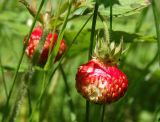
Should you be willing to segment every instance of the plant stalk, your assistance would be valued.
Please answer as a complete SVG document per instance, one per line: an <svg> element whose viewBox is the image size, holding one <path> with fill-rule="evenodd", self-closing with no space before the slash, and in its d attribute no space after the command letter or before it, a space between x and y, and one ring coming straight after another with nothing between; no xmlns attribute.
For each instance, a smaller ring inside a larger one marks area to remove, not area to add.
<svg viewBox="0 0 160 122"><path fill-rule="evenodd" d="M64 54L58 62L58 65L55 67L54 67L49 76L49 80L50 82L54 74L61 64L61 63L63 59L67 54L71 48L72 46L75 42L78 36L84 28L92 16L93 15L91 15L80 29L73 39L71 43ZM49 81L46 86L45 90L45 92L48 87L50 83Z"/></svg>
<svg viewBox="0 0 160 122"><path fill-rule="evenodd" d="M112 0L110 0L110 41L112 41L112 26L113 16L113 12L112 5L112 3L113 5Z"/></svg>
<svg viewBox="0 0 160 122"><path fill-rule="evenodd" d="M65 84L66 90L65 90L69 98L68 102L69 102L69 107L70 107L71 113L73 113L75 115L75 109L74 108L73 100L72 100L71 94L70 94L70 89L67 81L67 78L63 68L62 65L60 64L60 71L61 71L62 75ZM75 119L74 121L76 121ZM76 119L76 118L75 118Z"/></svg>
<svg viewBox="0 0 160 122"><path fill-rule="evenodd" d="M105 110L105 105L102 106L102 111L101 122L104 122L104 118Z"/></svg>
<svg viewBox="0 0 160 122"><path fill-rule="evenodd" d="M30 5L26 0L19 0L19 2L21 2L28 10L33 17L35 17L37 13L36 8L34 7L36 7L34 3L34 6ZM44 21L44 17L42 13L39 13L37 20L41 22L43 25Z"/></svg>
<svg viewBox="0 0 160 122"><path fill-rule="evenodd" d="M94 41L94 36L95 38L94 34L95 36L96 23L98 12L98 10L99 6L97 2L96 2L93 15L92 26L91 34L90 38L90 42L89 51L88 59L89 61L92 57L93 51Z"/></svg>
<svg viewBox="0 0 160 122"><path fill-rule="evenodd" d="M160 21L159 23L160 18L159 17L160 15L158 15L158 9L157 11L155 0L152 0L152 8L154 16L155 24L156 31L157 35L157 40L158 52L159 56L158 54L159 64L160 67Z"/></svg>
<svg viewBox="0 0 160 122"><path fill-rule="evenodd" d="M52 68L52 63L55 59L56 55L58 52L58 50L60 46L61 41L63 37L64 33L68 20L71 10L72 6L72 2L74 2L69 0L69 4L67 13L65 17L65 19L60 32L58 37L56 45L55 45L54 49L49 56L45 66L44 69L47 70L45 69L50 69L51 66Z"/></svg>
<svg viewBox="0 0 160 122"><path fill-rule="evenodd" d="M6 98L8 97L8 92L6 83L5 79L4 72L1 60L1 56L0 58L0 64L2 75L2 81L4 85L4 87Z"/></svg>
<svg viewBox="0 0 160 122"><path fill-rule="evenodd" d="M112 27L113 15L112 2L112 0L110 0L110 30L109 28L110 32L109 37L110 37L109 42L110 40L109 44L112 40ZM101 122L104 122L104 118L105 108L105 103L102 107L102 111ZM104 20L104 19L103 18L103 20ZM103 21L103 23L104 23L104 22ZM106 29L105 28L105 30L106 30Z"/></svg>
<svg viewBox="0 0 160 122"><path fill-rule="evenodd" d="M29 39L31 35L33 29L35 25L38 18L38 16L43 6L45 0L42 0L36 15L33 23L30 30L28 38L27 37L26 42L24 46L23 45L23 50L21 54L20 59L17 66L15 74L13 79L13 83L9 92L9 93L6 103L5 108L6 108L3 114L2 121L3 122L4 122L9 113L9 109L8 111L9 107L8 109L10 99L13 91L14 85L15 85L19 70L21 64L25 51L26 48L28 44Z"/></svg>
<svg viewBox="0 0 160 122"><path fill-rule="evenodd" d="M146 16L149 9L149 7L148 7L144 9L141 14L139 18L138 19L137 23L136 24L135 31L136 33L139 32L139 31L142 26L144 20Z"/></svg>
<svg viewBox="0 0 160 122"><path fill-rule="evenodd" d="M94 40L95 31L96 27L96 23L97 19L98 11L99 6L97 2L96 1L93 15L92 26L91 34L90 41L89 52L88 56L88 60L90 60L92 57L93 52ZM90 110L89 112L90 104L88 100L86 100L86 112L85 116L86 114L85 121L88 122L89 122L89 118Z"/></svg>

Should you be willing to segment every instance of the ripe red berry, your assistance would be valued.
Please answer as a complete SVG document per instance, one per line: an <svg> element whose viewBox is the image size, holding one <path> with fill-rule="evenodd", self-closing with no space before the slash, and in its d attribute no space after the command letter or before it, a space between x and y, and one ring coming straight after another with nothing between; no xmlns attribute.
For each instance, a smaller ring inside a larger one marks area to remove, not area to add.
<svg viewBox="0 0 160 122"><path fill-rule="evenodd" d="M83 97L92 102L97 103L110 103L116 101L124 95L127 89L128 85L128 81L126 75L121 71L120 71L116 65L107 64L102 61L101 61L98 59L94 58L87 63L80 66L76 75L76 87L78 92L83 95Z"/></svg>
<svg viewBox="0 0 160 122"><path fill-rule="evenodd" d="M98 36L97 37L97 42L94 50L93 57L90 61L85 64L81 65L78 69L78 71L76 75L76 87L78 92L83 95L83 97L92 102L101 104L114 102L120 99L125 93L128 87L128 80L126 76L118 67L119 58L120 56L123 52L122 45L123 41L122 39L120 43L121 44L117 45L112 41L112 43L106 35L108 34L107 29L103 30L100 31Z"/></svg>
<svg viewBox="0 0 160 122"><path fill-rule="evenodd" d="M38 27L35 27L31 34L27 47L25 51L29 58L32 58L36 48L37 48L38 44L41 39L42 34L43 30L44 29L40 26L36 26ZM58 36L55 32L54 34L50 32L47 36L44 44L42 49L40 53L40 56L39 63L44 65L46 62L48 57L49 49L52 41L52 47L51 52L52 50L53 49L58 37ZM57 55L55 59L55 61L59 60L65 51L67 46L66 45L65 40L64 42L64 38L63 40L62 38L59 50ZM26 39L27 35L24 40L25 43ZM52 38L53 35L53 41L51 40Z"/></svg>

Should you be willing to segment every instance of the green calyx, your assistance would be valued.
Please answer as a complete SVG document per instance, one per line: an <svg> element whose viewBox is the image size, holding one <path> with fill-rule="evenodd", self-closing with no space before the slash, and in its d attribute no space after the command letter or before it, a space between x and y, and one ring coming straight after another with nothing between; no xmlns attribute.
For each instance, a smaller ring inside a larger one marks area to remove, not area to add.
<svg viewBox="0 0 160 122"><path fill-rule="evenodd" d="M109 37L109 35L106 35L105 31L101 31L98 35L97 37L97 41L94 51L94 58L97 58L103 62L107 64L115 65L118 64L121 54L124 52L122 47L123 43L123 39L122 38L120 42L117 46L115 43L116 42L110 42L109 38L106 38L107 36Z"/></svg>

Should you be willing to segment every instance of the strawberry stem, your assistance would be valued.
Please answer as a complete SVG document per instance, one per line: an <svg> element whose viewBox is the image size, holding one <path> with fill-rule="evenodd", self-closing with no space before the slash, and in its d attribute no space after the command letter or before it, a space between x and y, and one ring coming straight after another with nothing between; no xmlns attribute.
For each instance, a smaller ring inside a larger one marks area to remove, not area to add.
<svg viewBox="0 0 160 122"><path fill-rule="evenodd" d="M19 0L19 2L21 2L28 10L33 17L34 17L38 14L37 13L35 6L34 7L31 5L25 0ZM44 18L42 13L40 13L37 20L41 22L43 25L44 21Z"/></svg>
<svg viewBox="0 0 160 122"><path fill-rule="evenodd" d="M105 110L105 105L102 106L102 111L101 122L104 122L104 118Z"/></svg>
<svg viewBox="0 0 160 122"><path fill-rule="evenodd" d="M108 42L108 45L110 45L110 42L109 41L112 41L112 24L113 18L112 13L113 15L112 10L112 0L110 0L110 32L109 30L110 33L108 37L109 37ZM102 111L101 122L104 122L105 106L105 103L102 107ZM106 34L108 31L107 25L104 21L103 17L101 15L104 25L106 25L105 28L106 33L105 31Z"/></svg>
<svg viewBox="0 0 160 122"><path fill-rule="evenodd" d="M58 62L59 64L60 65L63 59L67 54L68 53L72 46L75 42L77 38L84 28L90 19L91 19L92 15L90 16L89 17L87 20L80 29L75 36L71 42L71 43L64 54L64 56L63 54L61 58Z"/></svg>
<svg viewBox="0 0 160 122"><path fill-rule="evenodd" d="M105 36L104 39L106 40L104 40L109 47L110 41L110 34L109 33L107 24L105 19L99 12L98 15L102 22L104 26L104 29L105 33L104 31Z"/></svg>
<svg viewBox="0 0 160 122"><path fill-rule="evenodd" d="M66 55L69 51L72 46L75 42L78 36L84 28L92 16L92 14L83 25L73 39L70 45L64 54L58 62L58 65L51 70L51 74L50 72L48 80L49 81L46 86L44 91L43 93L44 95L46 91L49 86L51 80L54 74L61 64L62 60ZM30 113L30 119L32 115L31 115L33 112L32 112ZM32 110L34 111L36 109Z"/></svg>
<svg viewBox="0 0 160 122"><path fill-rule="evenodd" d="M42 50L44 43L45 45L46 38L49 32L49 30L45 30L44 28L44 32L43 30L42 35L37 47L35 50L35 54L34 52L32 60L33 66L39 63L37 62L40 60L40 56L41 48Z"/></svg>
<svg viewBox="0 0 160 122"><path fill-rule="evenodd" d="M8 92L6 83L5 79L4 72L2 65L1 56L0 59L0 64L2 75L2 81L4 85L5 95L6 93L6 99L8 96Z"/></svg>
<svg viewBox="0 0 160 122"><path fill-rule="evenodd" d="M96 23L98 12L98 10L99 6L97 2L96 1L95 6L94 13L93 14L92 27L90 41L90 45L89 50L88 59L89 61L92 57L93 50L94 38L95 33ZM86 114L85 121L88 122L89 122L89 117L90 111L89 110L90 106L89 101L86 100Z"/></svg>
<svg viewBox="0 0 160 122"><path fill-rule="evenodd" d="M52 78L55 72L61 64L61 63L63 59L67 54L71 48L72 46L75 42L77 38L84 28L89 21L91 19L92 15L90 16L89 17L80 29L71 42L71 43L64 54L58 62L58 65L56 67L52 68L51 72L49 76L49 81L51 81ZM49 82L48 83L46 89L48 88L50 82Z"/></svg>
<svg viewBox="0 0 160 122"><path fill-rule="evenodd" d="M86 122L89 122L89 114L90 112L89 111L90 105L88 100L86 100L86 118L85 116Z"/></svg>
<svg viewBox="0 0 160 122"><path fill-rule="evenodd" d="M67 94L69 98L68 103L69 101L69 105L71 112L71 116L72 118L72 113L75 117L73 121L76 121L76 117L75 110L72 98L70 92L69 84L68 84L66 75L62 66L62 64L60 64L59 68L60 66L60 71L61 71L64 82L66 89L66 94Z"/></svg>
<svg viewBox="0 0 160 122"><path fill-rule="evenodd" d="M92 27L90 40L90 44L89 51L88 59L89 61L92 57L93 49L94 39L96 24L97 16L98 12L98 8L99 6L97 2L96 1L94 12L93 14Z"/></svg>
<svg viewBox="0 0 160 122"><path fill-rule="evenodd" d="M112 0L110 0L110 41L112 41L112 25L113 17L112 14L113 16L112 7L112 3L113 5Z"/></svg>
<svg viewBox="0 0 160 122"><path fill-rule="evenodd" d="M159 10L157 10L158 8L156 6L155 0L153 0L152 3L152 9L154 16L155 25L157 37L157 42L158 50L159 56L158 54L159 64L160 67L160 26L159 22L160 16L159 18L160 13L159 15L157 11Z"/></svg>
<svg viewBox="0 0 160 122"><path fill-rule="evenodd" d="M9 92L9 93L6 103L5 107L6 109L4 111L2 119L2 122L3 122L9 117L7 117L9 113L9 109L8 106L9 108L9 103L13 90L15 84L18 74L21 63L24 55L25 51L26 48L30 37L33 29L35 25L38 18L40 12L43 6L45 0L42 0L36 15L33 23L30 30L28 38L27 37L26 42L23 48L23 50L20 57L16 70L13 80L13 83Z"/></svg>
<svg viewBox="0 0 160 122"><path fill-rule="evenodd" d="M47 61L44 67L45 71L47 69L51 69L49 68L53 66L52 65L53 59L54 61L58 52L58 50L60 46L61 41L63 37L64 33L68 20L71 10L72 6L73 0L70 1L70 0L69 1L69 4L67 14L66 13L65 19L62 26L61 30L58 37L57 42L53 50L49 56Z"/></svg>

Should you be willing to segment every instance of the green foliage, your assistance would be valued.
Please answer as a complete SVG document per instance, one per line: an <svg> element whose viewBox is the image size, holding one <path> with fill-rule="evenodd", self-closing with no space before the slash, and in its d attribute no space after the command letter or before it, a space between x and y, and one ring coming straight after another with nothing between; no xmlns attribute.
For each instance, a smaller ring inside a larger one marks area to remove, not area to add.
<svg viewBox="0 0 160 122"><path fill-rule="evenodd" d="M91 34L92 30L92 20L91 18L82 30L82 27L92 13L93 15L95 0L85 0L66 1L62 0L60 5L60 1L52 1L52 14L50 22L49 29L56 30L60 35L52 58L48 60L50 65L46 68L36 66L32 66L30 61L25 54L22 61L20 64L20 68L17 73L17 77L15 80L15 84L9 104L9 111L7 119L11 120L15 119L16 122L27 121L31 120L36 121L59 122L84 122L85 116L85 101L77 92L75 86L75 77L78 67L87 61ZM127 74L129 81L129 87L126 95L121 100L106 106L104 117L104 121L113 122L127 122L131 121L136 122L157 122L160 117L160 100L159 96L160 82L160 73L158 59L160 45L159 44L159 20L158 18L160 14L159 5L159 0L154 0L155 4L151 6L149 0L113 0L113 25L112 38L117 44L123 37L124 43L125 53L122 55L119 67ZM24 40L24 36L29 33L31 27L29 23L33 22L33 18L25 7L17 0L13 1L9 0L1 0L0 3L0 121L6 109L6 105L7 95L12 87L12 84L23 49ZM70 48L62 60L52 65L52 61L56 54L62 38L64 38L67 44ZM91 122L99 122L101 119L102 106L93 104L90 104L90 114L89 118ZM105 18L108 25L109 25L108 17L110 13L108 0L100 0L99 13ZM95 36L96 37L98 30L102 29L104 26L99 17L97 18ZM47 6L46 1L41 12L44 13ZM37 1L36 8L38 8L41 1ZM31 0L27 0L28 4L33 2ZM71 5L70 11L68 9L69 5ZM62 69L58 69L60 65Z"/></svg>

